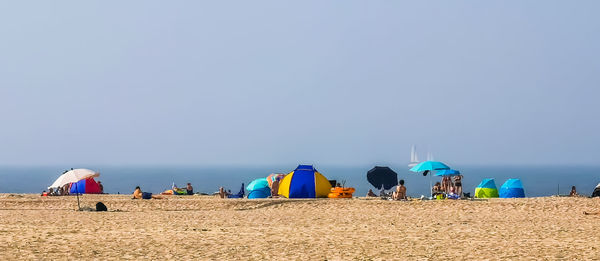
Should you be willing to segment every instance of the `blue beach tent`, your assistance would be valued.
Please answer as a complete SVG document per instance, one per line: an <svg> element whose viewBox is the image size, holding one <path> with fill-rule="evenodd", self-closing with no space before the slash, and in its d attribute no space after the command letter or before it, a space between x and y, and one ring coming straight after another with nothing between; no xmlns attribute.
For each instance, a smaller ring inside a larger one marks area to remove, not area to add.
<svg viewBox="0 0 600 261"><path fill-rule="evenodd" d="M524 189L520 180L518 179L509 179L501 186L499 194L500 198L524 198L525 196Z"/></svg>
<svg viewBox="0 0 600 261"><path fill-rule="evenodd" d="M268 184L268 182L266 178L260 178L251 182L246 188L248 191L248 199L262 198L266 198L270 196L271 196L271 190Z"/></svg>
<svg viewBox="0 0 600 261"><path fill-rule="evenodd" d="M493 178L486 178L488 179L483 179L481 183L476 187L475 192L475 198L497 198L499 195Z"/></svg>
<svg viewBox="0 0 600 261"><path fill-rule="evenodd" d="M248 194L247 198L250 199L265 198L269 198L267 197L271 196L271 190L268 188L264 189L261 189L249 191Z"/></svg>
<svg viewBox="0 0 600 261"><path fill-rule="evenodd" d="M279 194L287 198L326 198L331 190L331 185L326 177L320 173L311 165L299 165L295 170L291 172L282 179L279 186L278 194Z"/></svg>

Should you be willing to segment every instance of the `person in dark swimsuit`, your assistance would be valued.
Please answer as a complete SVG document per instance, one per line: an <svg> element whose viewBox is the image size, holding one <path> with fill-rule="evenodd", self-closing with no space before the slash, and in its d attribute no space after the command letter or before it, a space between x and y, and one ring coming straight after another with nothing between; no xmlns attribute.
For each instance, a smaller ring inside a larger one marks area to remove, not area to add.
<svg viewBox="0 0 600 261"><path fill-rule="evenodd" d="M193 192L193 188L191 184L192 183L187 183L187 185L186 189L187 195L191 195L195 194Z"/></svg>
<svg viewBox="0 0 600 261"><path fill-rule="evenodd" d="M458 194L461 198L463 193L462 190L462 175L458 175L454 177L454 182L455 190L456 194Z"/></svg>

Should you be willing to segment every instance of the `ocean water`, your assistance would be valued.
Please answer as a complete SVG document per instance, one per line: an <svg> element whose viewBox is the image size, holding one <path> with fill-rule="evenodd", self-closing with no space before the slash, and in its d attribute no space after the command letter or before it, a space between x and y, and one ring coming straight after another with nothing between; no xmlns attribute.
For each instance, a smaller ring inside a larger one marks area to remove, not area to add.
<svg viewBox="0 0 600 261"><path fill-rule="evenodd" d="M173 182L182 188L187 182L191 182L197 192L213 193L221 186L234 192L239 191L242 183L247 184L257 178L265 177L271 173L287 173L293 170L296 166L231 167L201 167L137 166L82 166L101 172L98 180L102 181L106 193L130 194L136 186L140 186L144 191L158 193L170 188ZM527 197L545 196L569 193L571 186L576 186L579 194L590 195L594 188L600 181L600 172L598 167L590 166L569 167L565 166L550 166L546 167L532 166L453 166L463 174L463 191L473 193L475 188L483 178L495 178L498 189L508 178L521 178ZM46 189L62 172L70 167L59 166L27 167L4 166L0 168L0 193L39 193ZM345 181L345 185L356 188L355 196L364 196L370 188L379 193L366 181L366 173L372 166L325 166L314 166L329 179L335 179L339 182ZM389 166L398 173L398 177L405 180L409 196L417 197L421 195L428 195L431 182L440 181L440 177L423 176L419 174L410 172L406 166Z"/></svg>

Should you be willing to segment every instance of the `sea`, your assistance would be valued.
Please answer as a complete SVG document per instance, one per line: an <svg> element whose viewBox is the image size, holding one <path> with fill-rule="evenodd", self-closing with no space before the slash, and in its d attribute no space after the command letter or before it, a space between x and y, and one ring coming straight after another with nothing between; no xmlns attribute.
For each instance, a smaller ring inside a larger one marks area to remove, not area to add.
<svg viewBox="0 0 600 261"><path fill-rule="evenodd" d="M294 170L296 166L209 166L61 166L0 166L0 193L41 193L59 177L63 171L72 168L87 168L101 172L97 180L101 180L106 193L117 194L131 194L136 186L140 186L144 192L159 193L170 188L174 184L183 188L188 182L193 184L195 192L214 193L221 185L235 193L254 179L265 177L272 173L288 173ZM498 188L509 178L521 178L527 197L535 197L568 194L572 186L576 186L578 193L589 196L600 181L600 173L598 166L498 166L466 165L453 167L460 170L463 176L463 191L473 194L476 186L485 178L494 178ZM377 193L380 192L368 183L366 174L374 166L314 166L321 173L330 180L334 179L348 187L356 188L355 196L364 196L370 188ZM398 175L398 180L403 179L409 196L416 197L429 194L430 185L441 179L440 177L410 172L407 166L390 166Z"/></svg>

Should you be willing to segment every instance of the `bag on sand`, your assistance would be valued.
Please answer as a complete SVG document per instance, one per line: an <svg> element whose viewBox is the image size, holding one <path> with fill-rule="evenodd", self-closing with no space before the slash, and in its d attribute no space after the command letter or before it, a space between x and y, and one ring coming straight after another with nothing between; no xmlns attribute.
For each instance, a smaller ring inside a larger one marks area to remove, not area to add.
<svg viewBox="0 0 600 261"><path fill-rule="evenodd" d="M98 202L96 205L96 211L107 211L107 209L106 205L101 202Z"/></svg>

